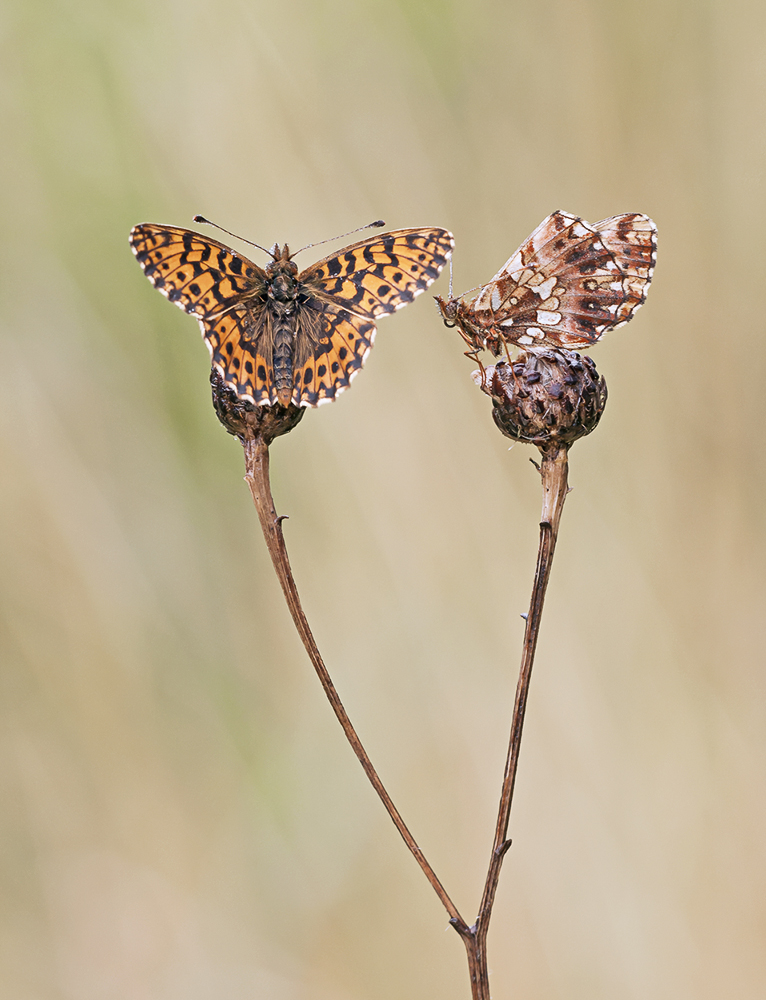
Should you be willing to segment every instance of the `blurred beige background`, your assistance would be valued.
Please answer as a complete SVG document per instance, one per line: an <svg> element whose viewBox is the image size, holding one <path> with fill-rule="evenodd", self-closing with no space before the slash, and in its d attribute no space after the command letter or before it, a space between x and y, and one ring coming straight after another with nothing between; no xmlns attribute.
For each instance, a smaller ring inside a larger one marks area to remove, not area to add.
<svg viewBox="0 0 766 1000"><path fill-rule="evenodd" d="M669 0L451 0L267 3L262 0L8 0L2 12L2 361L0 368L2 741L0 745L0 993L14 1000L463 1000L469 995L463 948L343 741L285 611L244 482L241 449L217 424L209 402L208 357L196 324L153 291L128 251L128 229L142 220L188 225L197 211L262 244L316 242L381 216L392 227L443 225L456 233L455 291L486 281L544 216L558 207L594 220L625 211L649 212L659 225L659 268L645 309L591 352L609 383L610 401L598 432L577 445L534 679L508 854L489 943L494 1000L760 1000L766 993L764 488L766 7L756 2ZM536 543L540 488L525 446L508 451L460 348L427 296L381 325L376 348L352 389L273 446L274 489L307 613L345 701L397 803L465 917L474 917L487 862Z"/></svg>

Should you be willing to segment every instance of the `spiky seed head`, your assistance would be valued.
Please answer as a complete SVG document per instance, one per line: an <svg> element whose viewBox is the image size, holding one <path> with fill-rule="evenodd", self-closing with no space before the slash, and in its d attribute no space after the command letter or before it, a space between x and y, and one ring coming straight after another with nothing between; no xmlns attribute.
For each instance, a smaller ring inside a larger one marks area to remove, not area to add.
<svg viewBox="0 0 766 1000"><path fill-rule="evenodd" d="M552 447L569 446L578 438L590 433L597 426L606 403L607 395L606 382L598 373L592 360L573 351L552 349L523 351L511 362L503 361L474 374L475 380L493 400L493 419L503 434L514 440L536 444L543 452Z"/></svg>
<svg viewBox="0 0 766 1000"><path fill-rule="evenodd" d="M223 378L217 368L213 366L210 377L214 409L220 421L228 432L243 441L247 438L262 437L268 445L277 437L287 433L294 428L306 412L306 408L293 405L257 406L248 400L241 398Z"/></svg>

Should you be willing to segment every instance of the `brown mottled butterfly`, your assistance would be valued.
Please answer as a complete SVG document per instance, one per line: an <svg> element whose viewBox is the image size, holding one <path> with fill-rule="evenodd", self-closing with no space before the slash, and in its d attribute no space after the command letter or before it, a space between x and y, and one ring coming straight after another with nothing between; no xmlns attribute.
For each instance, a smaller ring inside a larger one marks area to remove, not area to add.
<svg viewBox="0 0 766 1000"><path fill-rule="evenodd" d="M607 332L629 321L645 299L656 261L656 225L644 214L622 214L592 225L569 213L556 211L545 219L474 299L466 303L462 298L436 299L447 326L456 326L474 353L486 347L498 356L506 345L549 346L570 349L590 346Z"/></svg>

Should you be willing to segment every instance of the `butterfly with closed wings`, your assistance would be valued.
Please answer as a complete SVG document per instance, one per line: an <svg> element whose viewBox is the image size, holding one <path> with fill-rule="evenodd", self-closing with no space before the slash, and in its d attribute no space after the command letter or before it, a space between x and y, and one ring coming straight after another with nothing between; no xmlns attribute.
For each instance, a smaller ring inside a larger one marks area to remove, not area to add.
<svg viewBox="0 0 766 1000"><path fill-rule="evenodd" d="M511 344L527 347L544 346L568 349L587 347L601 339L605 333L628 322L645 299L653 274L656 257L656 226L648 216L635 213L614 216L592 225L569 213L556 211L545 219L471 302L464 302L462 296L448 300L435 296L446 326L456 326L474 355L486 347L497 356Z"/></svg>

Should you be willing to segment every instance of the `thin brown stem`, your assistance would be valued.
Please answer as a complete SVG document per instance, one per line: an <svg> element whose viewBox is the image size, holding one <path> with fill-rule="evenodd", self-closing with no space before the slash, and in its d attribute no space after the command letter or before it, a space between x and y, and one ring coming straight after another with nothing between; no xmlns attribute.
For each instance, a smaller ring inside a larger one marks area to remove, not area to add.
<svg viewBox="0 0 766 1000"><path fill-rule="evenodd" d="M246 479L254 501L268 549L294 623L319 679L323 689L350 745L402 838L450 916L450 921L458 930L467 929L466 924L405 824L372 764L348 716L321 656L304 613L289 562L281 525L282 519L276 512L270 486L268 445L260 435L244 439Z"/></svg>
<svg viewBox="0 0 766 1000"><path fill-rule="evenodd" d="M562 509L567 492L568 447L559 447L543 453L540 470L543 490L543 499L538 556L529 611L526 621L521 664L512 719L510 736L492 852L477 920L473 926L465 931L456 926L467 948L473 1000L490 1000L487 961L486 941L503 859L511 843L507 836L529 688L545 595L549 579Z"/></svg>

